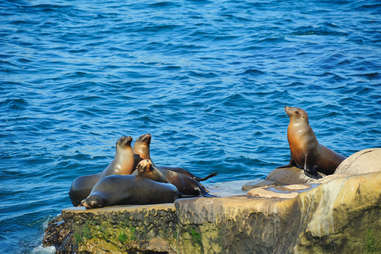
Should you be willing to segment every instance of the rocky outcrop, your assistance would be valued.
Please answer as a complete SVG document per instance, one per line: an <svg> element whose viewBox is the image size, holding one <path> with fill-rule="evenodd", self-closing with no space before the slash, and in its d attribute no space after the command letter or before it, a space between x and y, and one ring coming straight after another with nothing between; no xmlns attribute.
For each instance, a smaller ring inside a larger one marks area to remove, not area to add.
<svg viewBox="0 0 381 254"><path fill-rule="evenodd" d="M352 155L340 164L338 168L336 169L335 174L344 175L357 175L369 173L380 172L381 170L381 162L380 164L381 156L381 148L369 148L371 149L366 149L358 152Z"/></svg>
<svg viewBox="0 0 381 254"><path fill-rule="evenodd" d="M310 183L277 186L273 185L259 187L251 190L245 195L220 198L203 198L181 199L172 204L112 207L88 210L73 208L63 210L61 215L50 223L44 236L44 246L55 245L58 252L77 252L150 253L381 253L381 171L357 175L335 174ZM374 159L381 163L381 157Z"/></svg>
<svg viewBox="0 0 381 254"><path fill-rule="evenodd" d="M64 209L61 215L50 222L44 236L43 243L44 246L55 245L57 253L79 252L104 253L108 252L117 253L147 251L155 252L176 253L176 248L177 218L174 204L158 204L156 205L132 206L118 206L95 209L75 208Z"/></svg>

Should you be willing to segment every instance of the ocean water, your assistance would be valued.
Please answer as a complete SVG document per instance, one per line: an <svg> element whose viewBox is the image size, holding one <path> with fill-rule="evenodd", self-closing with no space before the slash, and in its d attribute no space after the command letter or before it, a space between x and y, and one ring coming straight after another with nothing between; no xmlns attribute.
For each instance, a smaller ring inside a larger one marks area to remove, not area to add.
<svg viewBox="0 0 381 254"><path fill-rule="evenodd" d="M151 155L156 165L181 166L202 177L212 171L218 171L218 176L208 180L206 184L226 192L246 180L263 179L273 168L289 163L289 150L286 135L288 119L283 109L285 105L302 107L309 113L310 123L320 143L346 156L364 148L381 147L381 6L378 0L360 1L312 1L186 0L180 1L166 0L136 1L95 0L91 1L1 0L0 5L0 249L5 253L34 253L43 251L40 247L44 224L64 208L71 206L68 193L72 180L77 176L99 172L113 159L116 139L125 134L135 138L144 133L152 133Z"/></svg>

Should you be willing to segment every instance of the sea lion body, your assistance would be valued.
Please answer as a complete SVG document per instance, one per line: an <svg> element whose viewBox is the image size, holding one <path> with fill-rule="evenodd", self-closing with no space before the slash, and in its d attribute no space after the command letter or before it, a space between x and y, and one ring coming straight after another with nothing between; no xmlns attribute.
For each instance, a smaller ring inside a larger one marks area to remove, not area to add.
<svg viewBox="0 0 381 254"><path fill-rule="evenodd" d="M162 170L168 170L179 173L183 174L199 182L202 181L204 181L208 179L217 175L217 172L213 172L205 177L202 178L194 175L188 171L182 168L172 167L167 167L159 166L158 168Z"/></svg>
<svg viewBox="0 0 381 254"><path fill-rule="evenodd" d="M179 193L176 188L176 187L171 184L157 182L147 178L139 176L127 175L111 175L103 178L95 185L89 195L81 204L87 208L97 208L114 205L126 205L135 204L140 205L147 204L170 203L179 197Z"/></svg>
<svg viewBox="0 0 381 254"><path fill-rule="evenodd" d="M134 145L133 150L135 154L135 162L136 166L142 160L147 159L151 159L150 154L150 147L151 137L153 137L149 134L144 134L138 138L135 142ZM182 168L174 167L164 167L160 166L156 168L163 170L164 171L169 170L175 172L181 173L190 177L197 181L204 181L212 177L217 175L217 172L214 172L205 177L201 178L194 175L188 171Z"/></svg>
<svg viewBox="0 0 381 254"><path fill-rule="evenodd" d="M196 196L211 196L203 186L199 182L188 176L184 174L170 170L165 169L163 168L159 168L154 165L151 160L146 160L141 161L137 166L138 175L141 176L146 177L153 180L161 182L165 182L173 184L181 194L185 195Z"/></svg>
<svg viewBox="0 0 381 254"><path fill-rule="evenodd" d="M100 173L96 174L77 177L72 183L69 193L69 196L74 206L78 206L82 200L86 198L90 194L91 190L96 183L102 178L106 176L115 174L120 175L126 175L130 174L134 171L135 167L135 163L134 154L131 145L132 138L123 136L117 141L116 146L116 152L113 161Z"/></svg>
<svg viewBox="0 0 381 254"><path fill-rule="evenodd" d="M295 166L305 170L306 175L316 178L319 178L317 171L321 172L327 175L329 174L333 174L338 166L345 158L331 150L320 144L319 144L313 131L309 124L307 113L303 109L292 107L287 107L286 105L285 110L290 119L287 131L287 135L291 154L291 158L289 166Z"/></svg>
<svg viewBox="0 0 381 254"><path fill-rule="evenodd" d="M90 175L80 176L74 179L74 181L73 181L69 192L69 196L73 205L76 206L80 205L80 202L84 199L90 194L91 190L93 187L99 180L101 176L101 173L97 173L99 174L94 174Z"/></svg>

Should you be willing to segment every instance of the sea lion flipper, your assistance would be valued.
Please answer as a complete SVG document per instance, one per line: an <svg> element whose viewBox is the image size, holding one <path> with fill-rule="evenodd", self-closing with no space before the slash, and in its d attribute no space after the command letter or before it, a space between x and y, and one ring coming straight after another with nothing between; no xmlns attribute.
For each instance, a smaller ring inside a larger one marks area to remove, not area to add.
<svg viewBox="0 0 381 254"><path fill-rule="evenodd" d="M209 193L205 187L196 181L195 180L196 187L194 188L199 190L201 196L206 197L216 197L216 196Z"/></svg>
<svg viewBox="0 0 381 254"><path fill-rule="evenodd" d="M195 177L195 180L200 181L198 182L203 181L204 181L208 179L217 175L219 173L216 172L214 172L212 173L207 176L202 178L198 177Z"/></svg>
<svg viewBox="0 0 381 254"><path fill-rule="evenodd" d="M312 156L308 156L308 152L306 155L305 153L304 167L304 171L305 175L311 178L318 179L322 178L321 175L318 174L318 166L313 164Z"/></svg>

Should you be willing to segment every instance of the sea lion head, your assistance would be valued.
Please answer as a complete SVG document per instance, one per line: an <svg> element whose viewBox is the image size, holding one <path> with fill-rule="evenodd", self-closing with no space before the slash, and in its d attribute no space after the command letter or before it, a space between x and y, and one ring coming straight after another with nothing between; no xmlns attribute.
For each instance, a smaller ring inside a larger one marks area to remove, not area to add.
<svg viewBox="0 0 381 254"><path fill-rule="evenodd" d="M138 156L142 159L150 159L150 150L151 134L147 133L140 136L136 141L133 149L135 154L140 155Z"/></svg>
<svg viewBox="0 0 381 254"><path fill-rule="evenodd" d="M122 136L116 143L117 150L118 149L124 149L131 146L132 138L131 136Z"/></svg>
<svg viewBox="0 0 381 254"><path fill-rule="evenodd" d="M290 119L290 121L297 122L304 122L304 121L308 123L308 116L307 112L300 108L295 107L291 107L285 106L285 112L286 112Z"/></svg>
<svg viewBox="0 0 381 254"><path fill-rule="evenodd" d="M145 160L140 161L138 165L137 164L138 175L144 177L149 178L156 181L163 182L168 182L166 178L162 172L153 165L152 161L148 159L143 159Z"/></svg>
<svg viewBox="0 0 381 254"><path fill-rule="evenodd" d="M105 199L98 195L91 195L85 199L81 201L81 205L87 208L87 209L96 208L104 207L105 205Z"/></svg>

